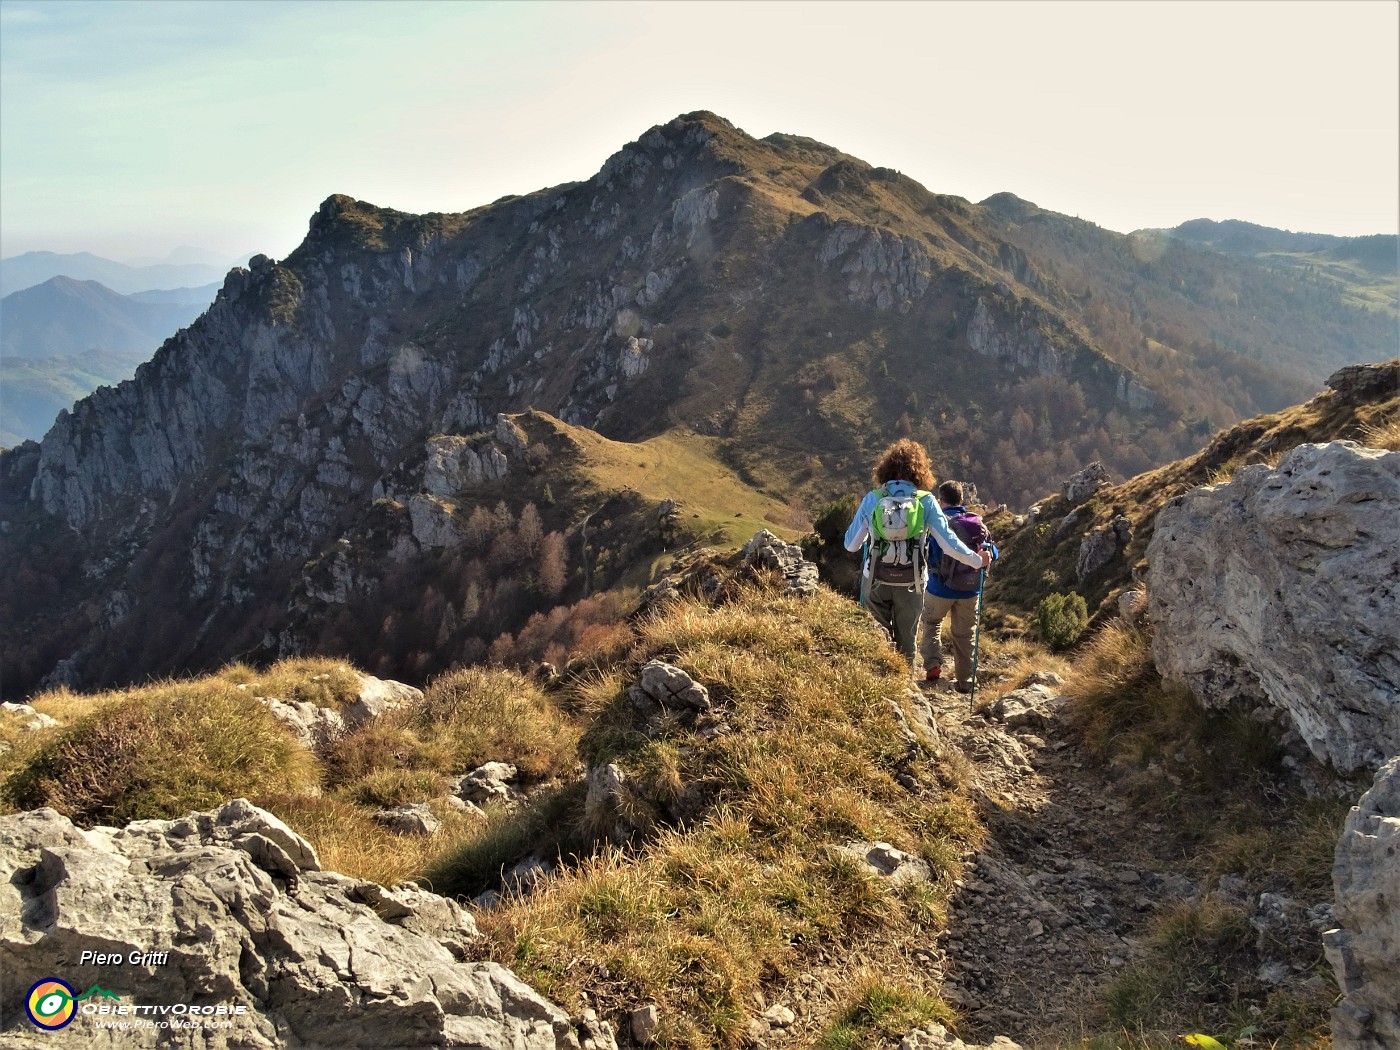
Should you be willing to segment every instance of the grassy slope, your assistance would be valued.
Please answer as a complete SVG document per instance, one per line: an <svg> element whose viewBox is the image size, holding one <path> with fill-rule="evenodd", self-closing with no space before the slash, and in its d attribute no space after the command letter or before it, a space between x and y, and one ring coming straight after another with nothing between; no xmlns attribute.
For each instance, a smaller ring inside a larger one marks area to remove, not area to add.
<svg viewBox="0 0 1400 1050"><path fill-rule="evenodd" d="M925 1020L952 1018L926 974L900 962L901 946L936 934L960 859L981 834L956 772L934 749L906 742L891 707L907 690L900 663L853 604L825 590L803 601L736 579L716 606L685 599L639 622L629 640L594 658L591 670L549 694L514 672L470 668L435 680L420 708L391 714L313 758L256 703L259 694L341 705L355 676L340 663L304 661L259 672L236 664L211 677L89 697L63 692L40 695L33 704L61 725L25 732L10 718L0 728L12 748L0 760L0 798L9 809L54 805L84 824L176 815L242 794L277 813L314 842L326 866L386 883L423 876L439 891L470 894L498 885L502 868L531 853L562 865L542 890L480 916L488 952L567 1005L595 1004L609 1013L647 1001L659 1003L669 1046L739 1046L763 991L771 997L817 961L850 953L889 960L879 976L856 985L830 1045L864 1046ZM643 720L626 694L640 664L656 656L681 665L710 690L716 710L698 723L675 717ZM490 812L486 821L452 812L442 797L445 780L492 758L518 765L532 799L521 813ZM933 882L895 891L837 850L848 838L889 842L930 862ZM394 836L370 817L377 807L427 799L445 826L432 838ZM627 773L627 789L604 813L589 812L575 767L614 762ZM637 830L627 846L609 845L605 831L621 815Z"/></svg>

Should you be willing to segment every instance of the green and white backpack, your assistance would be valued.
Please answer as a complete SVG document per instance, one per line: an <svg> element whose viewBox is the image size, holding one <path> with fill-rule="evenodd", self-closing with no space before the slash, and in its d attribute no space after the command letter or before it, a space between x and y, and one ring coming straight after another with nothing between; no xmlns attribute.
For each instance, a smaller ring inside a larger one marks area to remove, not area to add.
<svg viewBox="0 0 1400 1050"><path fill-rule="evenodd" d="M922 591L927 581L927 567L924 538L926 523L923 499L930 493L920 490L907 495L891 495L886 486L874 491L878 496L871 520L873 536L866 571L873 583Z"/></svg>

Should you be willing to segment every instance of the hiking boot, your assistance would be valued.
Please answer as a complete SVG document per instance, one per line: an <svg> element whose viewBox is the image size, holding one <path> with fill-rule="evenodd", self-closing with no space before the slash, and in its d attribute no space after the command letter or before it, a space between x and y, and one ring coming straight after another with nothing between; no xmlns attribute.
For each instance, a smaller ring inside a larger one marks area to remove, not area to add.
<svg viewBox="0 0 1400 1050"><path fill-rule="evenodd" d="M958 681L955 686L956 691L963 694L971 694L973 686L971 681Z"/></svg>

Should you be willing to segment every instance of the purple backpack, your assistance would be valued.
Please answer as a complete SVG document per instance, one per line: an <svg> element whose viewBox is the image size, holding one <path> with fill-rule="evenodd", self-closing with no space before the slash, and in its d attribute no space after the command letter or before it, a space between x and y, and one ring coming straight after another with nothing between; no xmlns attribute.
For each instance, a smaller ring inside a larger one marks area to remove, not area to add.
<svg viewBox="0 0 1400 1050"><path fill-rule="evenodd" d="M933 574L949 590L975 592L979 585L979 570L954 558L938 548L939 559ZM976 552L989 537L989 533L978 514L966 512L949 519L951 530L970 549ZM931 539L930 543L936 546L936 541Z"/></svg>

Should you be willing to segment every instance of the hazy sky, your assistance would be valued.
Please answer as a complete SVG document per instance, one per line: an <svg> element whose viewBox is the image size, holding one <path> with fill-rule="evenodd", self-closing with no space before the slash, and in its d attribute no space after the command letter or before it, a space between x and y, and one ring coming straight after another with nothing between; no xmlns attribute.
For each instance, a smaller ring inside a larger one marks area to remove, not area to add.
<svg viewBox="0 0 1400 1050"><path fill-rule="evenodd" d="M709 108L756 137L780 131L812 136L877 165L898 168L933 190L978 200L1002 190L1121 232L1208 216L1332 234L1394 233L1400 225L1400 6L1392 0L1356 2L865 2L456 2L0 0L0 253L89 250L117 258L161 255L178 245L283 256L299 242L318 203L335 191L406 211L459 211L502 196L589 177L621 146L680 113Z"/></svg>

